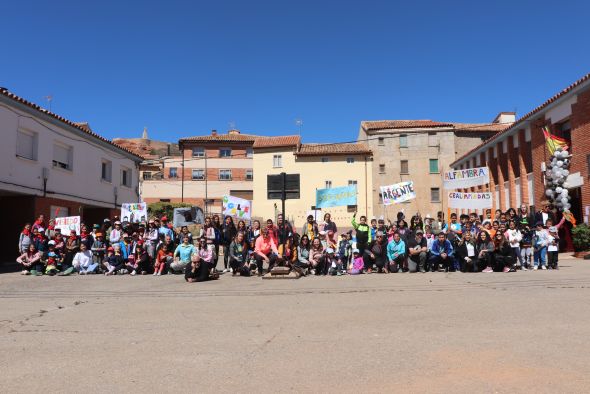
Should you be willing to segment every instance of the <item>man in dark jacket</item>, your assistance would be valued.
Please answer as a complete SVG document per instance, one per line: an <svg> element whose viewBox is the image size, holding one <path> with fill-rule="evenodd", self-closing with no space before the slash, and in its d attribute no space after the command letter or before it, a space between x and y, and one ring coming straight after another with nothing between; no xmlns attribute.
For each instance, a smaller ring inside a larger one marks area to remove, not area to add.
<svg viewBox="0 0 590 394"><path fill-rule="evenodd" d="M556 223L555 217L554 213L550 211L550 205L547 201L543 201L542 204L542 209L536 213L535 214L534 219L534 223L541 222L542 222L544 226L545 226L548 219L551 219L553 223Z"/></svg>

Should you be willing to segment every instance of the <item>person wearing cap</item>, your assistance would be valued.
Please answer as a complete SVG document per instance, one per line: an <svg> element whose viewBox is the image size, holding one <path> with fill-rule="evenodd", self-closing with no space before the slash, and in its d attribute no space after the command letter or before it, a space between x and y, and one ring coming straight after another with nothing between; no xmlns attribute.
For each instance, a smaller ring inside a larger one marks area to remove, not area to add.
<svg viewBox="0 0 590 394"><path fill-rule="evenodd" d="M367 272L368 273L372 273L372 269L374 265L377 266L378 272L383 272L384 267L387 263L387 239L382 232L378 231L376 234L376 238L371 241L366 248L363 255L364 266Z"/></svg>
<svg viewBox="0 0 590 394"><path fill-rule="evenodd" d="M131 234L127 233L123 233L122 240L118 243L121 255L125 263L127 263L130 257L134 260L133 254L135 250L135 243Z"/></svg>
<svg viewBox="0 0 590 394"><path fill-rule="evenodd" d="M110 232L109 237L109 241L111 245L118 244L121 240L122 234L121 222L117 220L117 221L114 222L114 227Z"/></svg>
<svg viewBox="0 0 590 394"><path fill-rule="evenodd" d="M558 228L557 226L550 226L548 229L548 237L547 256L548 268L557 270L558 268L559 241Z"/></svg>
<svg viewBox="0 0 590 394"><path fill-rule="evenodd" d="M79 252L76 253L73 260L73 268L81 275L91 274L95 274L100 264L95 263L94 261L92 252L87 249L85 244L81 242Z"/></svg>
<svg viewBox="0 0 590 394"><path fill-rule="evenodd" d="M161 219L161 225L159 229L158 229L160 236L164 237L164 236L168 235L173 239L174 239L174 235L173 231L169 228L168 223L168 219L166 216L162 216Z"/></svg>
<svg viewBox="0 0 590 394"><path fill-rule="evenodd" d="M451 270L455 267L454 254L454 250L450 241L446 239L446 234L441 231L438 235L432 246L431 252L431 256L429 258L429 265L432 272L437 272L441 264L446 273Z"/></svg>
<svg viewBox="0 0 590 394"><path fill-rule="evenodd" d="M395 273L402 271L405 264L406 258L406 245L399 232L396 232L393 236L393 240L387 244L387 254L388 264L384 268L384 272L386 273L390 272Z"/></svg>
<svg viewBox="0 0 590 394"><path fill-rule="evenodd" d="M302 226L301 232L302 236L307 234L308 239L314 239L319 233L319 228L317 224L314 219L314 215L309 215L308 214L306 223Z"/></svg>
<svg viewBox="0 0 590 394"><path fill-rule="evenodd" d="M408 257L408 268L409 272L417 272L418 270L423 273L425 272L428 251L427 246L427 240L424 238L422 228L417 227L407 241Z"/></svg>
<svg viewBox="0 0 590 394"><path fill-rule="evenodd" d="M325 232L327 231L321 230L318 237L321 243L324 250L328 248L329 245L328 244L326 237L327 233Z"/></svg>
<svg viewBox="0 0 590 394"><path fill-rule="evenodd" d="M103 233L96 231L93 244L91 249L92 255L92 259L93 263L97 265L98 268L102 267L102 263L103 263L106 252L106 242L105 244Z"/></svg>
<svg viewBox="0 0 590 394"><path fill-rule="evenodd" d="M350 268L346 271L351 275L355 275L362 274L363 272L364 265L363 258L360 254L359 249L353 249L352 252L352 260L350 266Z"/></svg>
<svg viewBox="0 0 590 394"><path fill-rule="evenodd" d="M148 254L153 260L156 256L156 249L158 245L159 239L159 232L154 220L150 219L148 222L148 226L144 234L145 246Z"/></svg>
<svg viewBox="0 0 590 394"><path fill-rule="evenodd" d="M38 228L33 228L32 231L31 243L35 246L36 250L40 251L42 253L46 251L47 249L47 239L44 234L37 229Z"/></svg>
<svg viewBox="0 0 590 394"><path fill-rule="evenodd" d="M534 263L533 270L537 270L540 266L542 270L546 270L547 252L547 248L549 244L549 234L544 227L543 223L540 219L536 224L536 228L532 243L533 243Z"/></svg>
<svg viewBox="0 0 590 394"><path fill-rule="evenodd" d="M350 262L352 255L352 246L348 239L348 233L341 233L341 239L338 244L338 260L342 271L346 271Z"/></svg>
<svg viewBox="0 0 590 394"><path fill-rule="evenodd" d="M328 274L332 276L334 276L338 275L338 276L342 275L341 268L342 267L339 267L338 261L335 255L335 251L332 247L328 247L326 250L325 256L326 262L326 266L328 270Z"/></svg>

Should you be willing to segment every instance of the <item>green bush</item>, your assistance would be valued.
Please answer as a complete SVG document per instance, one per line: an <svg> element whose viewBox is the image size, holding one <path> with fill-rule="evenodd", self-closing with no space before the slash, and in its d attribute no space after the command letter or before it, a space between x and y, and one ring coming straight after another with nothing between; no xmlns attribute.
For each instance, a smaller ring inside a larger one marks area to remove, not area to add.
<svg viewBox="0 0 590 394"><path fill-rule="evenodd" d="M173 219L173 212L175 208L187 207L191 207L193 205L186 203L181 203L159 202L148 204L148 215L151 217L156 217L167 216L170 221L174 220Z"/></svg>
<svg viewBox="0 0 590 394"><path fill-rule="evenodd" d="M581 224L572 229L573 241L574 247L576 251L585 251L590 250L590 227L585 224Z"/></svg>

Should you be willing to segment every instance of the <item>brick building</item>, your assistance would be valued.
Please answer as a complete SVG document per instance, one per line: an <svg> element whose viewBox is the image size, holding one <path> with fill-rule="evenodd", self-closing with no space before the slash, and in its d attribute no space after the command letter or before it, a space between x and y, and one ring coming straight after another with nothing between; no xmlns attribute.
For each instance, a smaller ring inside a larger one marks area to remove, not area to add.
<svg viewBox="0 0 590 394"><path fill-rule="evenodd" d="M243 134L234 129L225 134L220 134L214 129L210 135L187 137L179 140L180 155L160 158L160 173L159 179L144 180L142 184L142 196L144 201L149 203L161 201L170 202L183 202L190 203L203 208L207 212L221 212L221 198L226 194L251 200L253 196L253 145L258 136Z"/></svg>
<svg viewBox="0 0 590 394"><path fill-rule="evenodd" d="M510 207L517 207L524 203L534 209L545 199L544 167L550 156L547 150L542 129L546 125L552 133L569 141L570 151L573 155L567 181L570 186L571 210L577 220L587 222L590 208L590 188L588 184L590 161L590 73L582 78L558 93L517 121L512 126L476 147L451 164L453 169L462 169L488 165L490 172L490 184L469 189L465 191L493 191L494 208L504 210Z"/></svg>

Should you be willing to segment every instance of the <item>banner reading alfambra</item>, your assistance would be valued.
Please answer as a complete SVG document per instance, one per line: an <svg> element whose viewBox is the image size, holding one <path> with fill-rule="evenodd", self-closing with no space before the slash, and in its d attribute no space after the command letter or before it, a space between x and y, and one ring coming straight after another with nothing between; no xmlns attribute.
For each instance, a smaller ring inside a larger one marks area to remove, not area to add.
<svg viewBox="0 0 590 394"><path fill-rule="evenodd" d="M476 192L468 193L452 192L448 192L448 207L451 208L478 209L484 209L492 207L492 193L488 192Z"/></svg>
<svg viewBox="0 0 590 394"><path fill-rule="evenodd" d="M481 185L489 183L489 169L486 167L480 167L476 168L451 171L443 173L443 183L445 189L457 189Z"/></svg>

